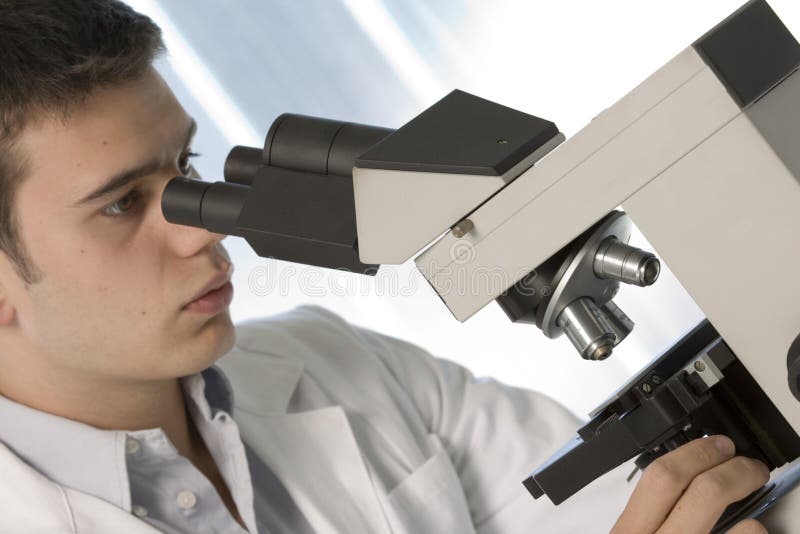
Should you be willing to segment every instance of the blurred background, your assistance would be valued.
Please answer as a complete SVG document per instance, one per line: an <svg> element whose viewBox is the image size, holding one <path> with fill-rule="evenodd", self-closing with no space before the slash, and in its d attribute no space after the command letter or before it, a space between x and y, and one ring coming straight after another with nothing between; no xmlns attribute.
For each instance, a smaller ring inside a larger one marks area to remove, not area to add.
<svg viewBox="0 0 800 534"><path fill-rule="evenodd" d="M221 181L224 160L233 145L261 146L270 124L280 113L289 112L397 128L456 88L555 122L568 138L737 8L742 0L597 1L469 0L125 0L160 24L170 53L157 66L200 127L192 149L202 155L194 164L206 181ZM703 314L666 266L658 282L651 289L624 287L615 300L637 326L605 363L583 361L564 336L552 342L533 326L512 324L494 302L463 323L456 320L410 261L400 266L383 266L375 278L335 272L258 257L242 238L229 237L223 242L235 261L233 317L236 322L271 315L308 302L329 308L352 322L418 344L435 355L461 363L479 376L491 376L506 383L531 388L555 397L582 418L637 371L703 318ZM800 37L800 6L796 0L770 0L770 4L793 33ZM635 234L632 245L649 248L641 234Z"/></svg>

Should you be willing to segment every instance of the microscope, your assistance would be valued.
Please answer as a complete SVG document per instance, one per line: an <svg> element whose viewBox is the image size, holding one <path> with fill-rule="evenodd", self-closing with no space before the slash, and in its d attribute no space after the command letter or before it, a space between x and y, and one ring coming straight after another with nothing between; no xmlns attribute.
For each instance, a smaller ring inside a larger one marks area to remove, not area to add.
<svg viewBox="0 0 800 534"><path fill-rule="evenodd" d="M731 437L739 454L759 459L775 471L769 485L726 510L714 532L721 532L742 518L758 516L782 496L799 499L800 466L800 198L800 45L764 0L749 1L567 140L552 122L455 90L397 130L290 114L280 115L270 128L263 148L235 147L225 162L224 182L212 183L177 177L167 185L161 201L166 220L244 238L259 256L374 276L382 264L401 264L411 259L454 317L463 322L494 300L513 322L533 325L550 339L565 334L582 358L597 363L609 357L635 324L612 300L622 284L646 287L657 281L663 260L707 316L596 409L574 439L523 481L534 499L545 495L557 505L599 477L631 459L642 469L655 459L693 439L718 433ZM659 255L629 245L634 223Z"/></svg>

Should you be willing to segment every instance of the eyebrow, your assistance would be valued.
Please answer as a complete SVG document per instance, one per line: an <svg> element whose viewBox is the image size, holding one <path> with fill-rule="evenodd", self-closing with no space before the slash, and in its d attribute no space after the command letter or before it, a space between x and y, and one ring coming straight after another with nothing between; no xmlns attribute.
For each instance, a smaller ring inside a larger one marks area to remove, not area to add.
<svg viewBox="0 0 800 534"><path fill-rule="evenodd" d="M134 168L123 171L113 176L98 188L80 200L73 204L73 207L79 207L110 196L115 192L120 190L129 184L143 177L151 174L158 170L161 165L161 161L155 160ZM193 118L185 135L184 149L188 146L194 136L197 129L197 123Z"/></svg>

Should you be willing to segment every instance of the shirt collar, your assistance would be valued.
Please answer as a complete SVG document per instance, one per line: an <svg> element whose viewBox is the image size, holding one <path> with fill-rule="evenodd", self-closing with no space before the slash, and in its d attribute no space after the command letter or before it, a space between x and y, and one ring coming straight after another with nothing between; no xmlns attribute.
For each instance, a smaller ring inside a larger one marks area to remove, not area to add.
<svg viewBox="0 0 800 534"><path fill-rule="evenodd" d="M105 500L129 512L131 508L130 488L126 463L126 439L133 432L105 430L25 406L0 395L0 441L6 444L15 454L44 475L60 484ZM211 418L216 410L224 410L230 414L233 407L233 393L227 378L219 367L213 366L200 373L182 378L181 383L188 402L192 402L204 417Z"/></svg>

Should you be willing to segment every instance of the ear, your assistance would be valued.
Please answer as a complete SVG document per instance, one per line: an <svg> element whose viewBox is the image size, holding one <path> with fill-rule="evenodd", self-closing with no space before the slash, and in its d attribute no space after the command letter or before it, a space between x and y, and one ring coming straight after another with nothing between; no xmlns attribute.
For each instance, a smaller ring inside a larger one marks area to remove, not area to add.
<svg viewBox="0 0 800 534"><path fill-rule="evenodd" d="M15 318L15 309L8 297L5 293L5 289L0 284L0 327L11 325Z"/></svg>
<svg viewBox="0 0 800 534"><path fill-rule="evenodd" d="M4 252L0 252L0 327L11 325L15 321L16 311L15 307L11 301L11 296L4 281L9 276L11 276L7 257Z"/></svg>

